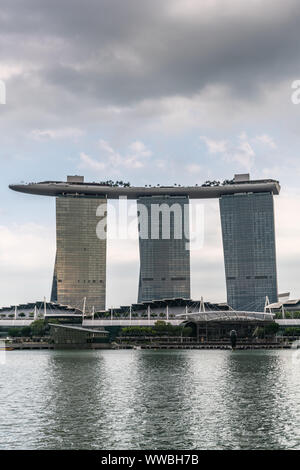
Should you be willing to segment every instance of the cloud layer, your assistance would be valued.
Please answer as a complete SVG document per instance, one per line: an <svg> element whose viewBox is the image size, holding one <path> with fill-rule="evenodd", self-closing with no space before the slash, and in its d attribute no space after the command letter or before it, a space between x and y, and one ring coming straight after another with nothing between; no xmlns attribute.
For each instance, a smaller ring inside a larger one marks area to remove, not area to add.
<svg viewBox="0 0 300 470"><path fill-rule="evenodd" d="M41 2L34 0L11 2L3 0L0 18L1 60L0 76L9 81L11 91L11 101L20 100L27 106L52 111L60 109L65 115L80 105L81 111L101 107L127 108L148 100L161 100L167 97L192 97L201 93L208 87L225 87L229 96L236 96L242 99L259 99L265 88L285 80L295 72L295 64L299 58L298 29L300 10L297 0L273 2L271 0L242 2L235 0L204 1L154 0L150 3L137 0L122 2L118 0L88 0L84 8L79 0Z"/></svg>
<svg viewBox="0 0 300 470"><path fill-rule="evenodd" d="M151 184L200 184L206 180L231 178L234 173L250 171L254 178L272 177L281 180L282 192L276 203L279 280L283 290L291 288L295 291L300 255L298 251L299 222L296 216L300 208L298 192L300 172L299 152L300 138L299 119L300 107L291 103L291 83L299 77L299 30L300 6L298 0L248 0L151 0L86 0L45 0L2 0L0 16L0 79L5 81L7 94L6 105L0 105L1 218L0 253L3 299L19 298L8 286L11 278L21 294L40 297L51 282L53 240L47 239L37 226L54 228L53 212L25 197L8 191L7 184L21 180L64 179L67 174L84 173L87 180L122 179L138 185ZM193 257L193 296L224 300L224 285L218 213L212 208L208 225L218 228L214 231L208 228L205 247ZM136 300L136 287L125 286L123 273L127 272L135 278L137 272L136 249L130 245L126 248L129 258L122 261L123 245L112 244L110 248L111 259L120 260L109 272L110 303L117 304ZM21 228L11 229L16 222L19 228L26 224L25 251L20 255L23 233ZM31 286L25 273L31 273L37 284Z"/></svg>

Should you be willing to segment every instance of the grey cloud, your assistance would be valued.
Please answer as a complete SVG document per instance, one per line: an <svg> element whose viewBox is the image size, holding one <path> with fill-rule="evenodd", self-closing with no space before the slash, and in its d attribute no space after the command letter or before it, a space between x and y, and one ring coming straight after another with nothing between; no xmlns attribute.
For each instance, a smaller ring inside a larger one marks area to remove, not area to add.
<svg viewBox="0 0 300 470"><path fill-rule="evenodd" d="M263 15L249 15L249 3L245 3L245 8L240 7L236 15L217 14L207 18L203 15L189 20L171 16L168 9L174 1L108 0L89 0L84 3L78 0L48 1L20 0L12 3L4 0L0 17L0 38L3 45L0 51L0 57L24 64L25 70L29 70L38 82L37 93L49 86L54 95L56 89L80 98L84 95L86 104L90 106L89 100L100 106L108 103L120 106L127 106L143 100L177 95L191 96L212 83L227 85L233 94L247 96L259 93L265 83L273 84L294 74L299 59L298 42L298 29L300 14L300 6L296 0L276 2L265 1Z"/></svg>

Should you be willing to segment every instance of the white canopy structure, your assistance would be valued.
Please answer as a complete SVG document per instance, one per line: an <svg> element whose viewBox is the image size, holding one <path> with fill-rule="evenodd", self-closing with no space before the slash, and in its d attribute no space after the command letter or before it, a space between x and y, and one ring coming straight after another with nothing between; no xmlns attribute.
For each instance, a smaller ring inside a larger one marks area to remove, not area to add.
<svg viewBox="0 0 300 470"><path fill-rule="evenodd" d="M270 312L258 312L246 311L224 310L217 311L202 311L194 313L190 313L178 315L176 317L186 321L199 322L229 321L273 321L274 317L274 314Z"/></svg>

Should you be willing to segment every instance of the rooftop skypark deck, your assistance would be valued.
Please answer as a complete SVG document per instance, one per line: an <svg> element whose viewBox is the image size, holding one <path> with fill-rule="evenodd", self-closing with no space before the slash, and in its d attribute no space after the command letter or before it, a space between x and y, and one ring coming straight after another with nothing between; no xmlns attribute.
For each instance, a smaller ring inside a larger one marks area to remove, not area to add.
<svg viewBox="0 0 300 470"><path fill-rule="evenodd" d="M102 182L84 182L83 177L68 177L67 182L51 181L23 184L13 184L9 186L11 190L29 194L49 196L61 196L65 195L72 196L80 195L85 196L105 197L113 199L117 199L122 196L131 199L137 199L144 196L160 196L164 195L177 196L187 196L192 199L197 199L218 198L224 195L229 195L239 193L255 193L268 192L278 196L280 189L280 185L278 181L270 179L258 180L250 180L248 175L235 175L234 179L230 181L218 182L207 182L202 185L188 186L166 186L160 185L154 186L134 187L129 185L129 183L123 183L123 185L109 184Z"/></svg>

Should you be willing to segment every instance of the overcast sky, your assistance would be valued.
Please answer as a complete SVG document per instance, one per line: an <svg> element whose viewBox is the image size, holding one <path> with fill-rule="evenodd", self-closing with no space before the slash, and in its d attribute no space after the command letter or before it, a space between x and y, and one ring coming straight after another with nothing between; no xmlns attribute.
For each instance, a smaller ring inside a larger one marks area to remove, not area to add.
<svg viewBox="0 0 300 470"><path fill-rule="evenodd" d="M250 172L253 178L272 178L280 180L282 191L275 199L279 291L291 291L292 297L300 297L300 223L299 219L300 199L299 181L300 173L300 105L291 103L292 82L300 78L300 5L298 0L150 0L0 0L0 79L6 83L6 105L0 104L0 183L0 306L49 298L55 253L55 199L25 195L9 191L8 184L23 181L64 180L67 174L83 174L86 180L121 179L130 181L132 185L159 184L200 184L208 179L231 179L235 173ZM225 281L218 201L204 201L205 234L203 247L192 252L192 297L215 301L226 301ZM107 306L136 302L139 264L137 241L108 241Z"/></svg>

